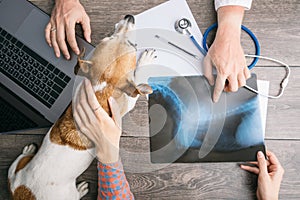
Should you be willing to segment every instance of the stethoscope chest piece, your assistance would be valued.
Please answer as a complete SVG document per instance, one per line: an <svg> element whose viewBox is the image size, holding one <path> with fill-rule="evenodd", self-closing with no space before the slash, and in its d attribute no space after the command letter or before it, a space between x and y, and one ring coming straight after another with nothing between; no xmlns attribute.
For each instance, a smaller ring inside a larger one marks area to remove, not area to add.
<svg viewBox="0 0 300 200"><path fill-rule="evenodd" d="M185 18L182 18L178 20L175 23L175 30L180 33L183 34L189 35L190 34L189 29L191 27L191 23L190 20L189 20Z"/></svg>

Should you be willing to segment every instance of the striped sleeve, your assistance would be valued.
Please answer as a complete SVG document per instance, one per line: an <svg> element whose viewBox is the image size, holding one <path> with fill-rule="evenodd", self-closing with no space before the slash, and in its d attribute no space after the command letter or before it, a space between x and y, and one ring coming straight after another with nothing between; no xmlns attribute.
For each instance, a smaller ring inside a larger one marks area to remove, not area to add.
<svg viewBox="0 0 300 200"><path fill-rule="evenodd" d="M118 161L118 162L110 164L104 164L98 161L98 200L104 200L102 199L109 200L123 200L125 199L131 200L135 199L131 191L125 175L121 161Z"/></svg>
<svg viewBox="0 0 300 200"><path fill-rule="evenodd" d="M214 1L215 5L215 10L217 11L220 7L224 6L235 5L244 7L247 11L248 10L251 8L252 0L216 0Z"/></svg>

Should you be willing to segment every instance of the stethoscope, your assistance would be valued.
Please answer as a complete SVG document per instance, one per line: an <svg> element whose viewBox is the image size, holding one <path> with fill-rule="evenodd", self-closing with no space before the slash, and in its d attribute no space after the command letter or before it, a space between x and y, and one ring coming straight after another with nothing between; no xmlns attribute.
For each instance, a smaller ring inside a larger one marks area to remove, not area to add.
<svg viewBox="0 0 300 200"><path fill-rule="evenodd" d="M202 48L192 34L190 30L190 29L192 26L192 25L189 19L185 18L182 18L176 21L174 26L176 31L182 34L187 35L188 35L192 42L203 55L204 56L206 56L208 50L207 43L207 38L209 34L213 29L217 28L217 23L214 24L209 27L204 33L202 43ZM255 47L255 54L256 56L260 56L260 45L257 38L256 37L248 28L242 25L241 28L244 31L250 36L254 43ZM255 57L251 64L247 67L250 69L251 69L255 66L258 61L259 57Z"/></svg>
<svg viewBox="0 0 300 200"><path fill-rule="evenodd" d="M253 58L253 60L249 66L248 67L250 70L255 66L258 61L259 58L262 59L268 60L283 65L286 69L286 74L284 78L282 80L280 86L280 90L278 94L279 95L274 96L267 94L261 94L259 91L252 88L246 85L244 87L251 91L261 95L262 96L275 99L279 98L282 96L285 89L288 83L289 78L290 74L290 66L278 60L260 55L260 45L258 40L256 36L246 27L242 25L241 28L244 31L250 36L254 43L255 47L255 55L244 55L247 57ZM204 55L205 57L208 51L207 42L207 38L209 34L213 29L217 28L217 23L214 24L207 28L203 35L202 44L202 48L199 44L191 32L190 29L192 26L191 21L186 18L181 18L175 22L175 26L174 27L177 32L181 34L187 35L200 52ZM180 48L176 44L175 47Z"/></svg>

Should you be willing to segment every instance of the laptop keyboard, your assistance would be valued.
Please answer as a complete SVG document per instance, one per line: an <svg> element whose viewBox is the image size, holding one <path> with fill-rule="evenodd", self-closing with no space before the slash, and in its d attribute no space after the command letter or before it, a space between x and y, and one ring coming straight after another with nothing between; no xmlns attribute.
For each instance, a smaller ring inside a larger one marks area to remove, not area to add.
<svg viewBox="0 0 300 200"><path fill-rule="evenodd" d="M71 78L67 75L41 57L15 38L10 34L0 27L0 63L1 73L4 74L50 109L52 105L53 105Z"/></svg>

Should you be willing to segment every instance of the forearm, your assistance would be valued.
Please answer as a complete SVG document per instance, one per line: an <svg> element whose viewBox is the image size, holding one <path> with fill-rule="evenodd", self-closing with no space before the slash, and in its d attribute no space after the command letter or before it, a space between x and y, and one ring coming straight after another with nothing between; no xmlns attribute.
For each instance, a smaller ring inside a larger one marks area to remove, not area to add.
<svg viewBox="0 0 300 200"><path fill-rule="evenodd" d="M130 190L130 188L123 170L123 166L120 160L118 162L110 164L104 164L100 162L98 162L98 200L107 199L134 199L134 197Z"/></svg>
<svg viewBox="0 0 300 200"><path fill-rule="evenodd" d="M218 20L218 25L217 36L226 34L227 35L230 37L233 37L239 40L241 32L241 27L244 14L244 7L238 6L225 6L223 7L222 7L217 10Z"/></svg>
<svg viewBox="0 0 300 200"><path fill-rule="evenodd" d="M56 5L57 3L61 3L74 2L79 2L80 4L80 1L78 0L55 0Z"/></svg>
<svg viewBox="0 0 300 200"><path fill-rule="evenodd" d="M240 6L247 10L249 10L250 9L252 4L252 0L216 0L214 1L215 5L215 10L217 11L220 7L227 6Z"/></svg>

